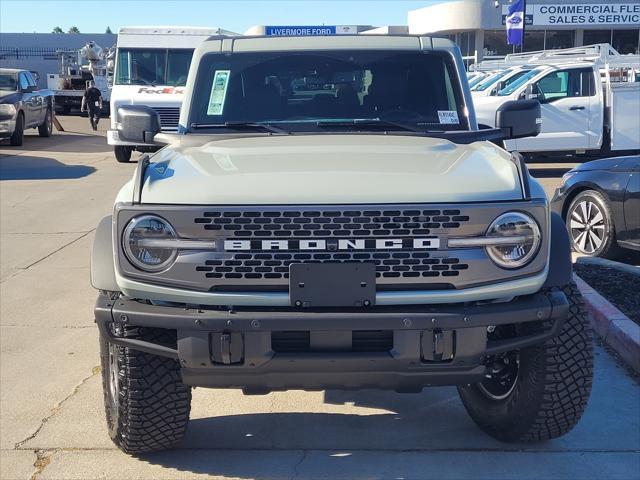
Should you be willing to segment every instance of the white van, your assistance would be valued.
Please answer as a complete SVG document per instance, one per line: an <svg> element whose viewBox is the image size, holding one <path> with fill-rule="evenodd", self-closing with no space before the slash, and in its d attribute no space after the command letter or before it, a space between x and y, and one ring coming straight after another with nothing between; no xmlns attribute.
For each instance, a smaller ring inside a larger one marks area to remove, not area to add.
<svg viewBox="0 0 640 480"><path fill-rule="evenodd" d="M145 27L121 27L118 34L114 81L110 102L111 118L111 127L107 134L108 145L113 145L117 162L129 162L133 150L149 150L155 147L150 144L137 144L120 140L118 133L117 107L124 105L146 105L157 111L160 117L162 131L177 131L178 122L183 95L193 51L202 41L213 35L237 35L217 28L162 26L149 26Z"/></svg>

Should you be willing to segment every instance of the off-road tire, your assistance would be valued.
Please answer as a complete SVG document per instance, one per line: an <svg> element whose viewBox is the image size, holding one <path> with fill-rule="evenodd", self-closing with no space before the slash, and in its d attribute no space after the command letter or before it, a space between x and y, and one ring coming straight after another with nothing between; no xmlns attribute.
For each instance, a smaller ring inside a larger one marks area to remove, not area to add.
<svg viewBox="0 0 640 480"><path fill-rule="evenodd" d="M617 243L616 233L612 213L607 200L602 193L595 190L584 190L576 195L571 202L567 211L565 220L569 233L572 249L580 253L596 257L608 258L613 259L620 255L621 250ZM604 237L603 244L592 253L581 252L575 244L570 227L572 212L577 205L584 201L591 202L595 204L601 211L604 217L603 226L604 224Z"/></svg>
<svg viewBox="0 0 640 480"><path fill-rule="evenodd" d="M114 346L117 357L118 398L113 398L110 387L111 364L109 355L110 349L108 340L101 337L100 344L103 388L107 425L111 439L123 452L135 454L156 451L170 448L182 439L185 434L189 419L191 398L191 388L181 383L180 368L177 360L145 353L125 347ZM175 348L176 334L165 329L130 327L114 331L115 336L143 340Z"/></svg>
<svg viewBox="0 0 640 480"><path fill-rule="evenodd" d="M22 146L24 139L24 124L25 120L23 112L19 112L16 118L16 123L14 131L10 138L10 146Z"/></svg>
<svg viewBox="0 0 640 480"><path fill-rule="evenodd" d="M47 108L46 115L45 113L45 118L42 124L38 126L38 132L40 137L51 137L53 130L53 116L51 108Z"/></svg>
<svg viewBox="0 0 640 480"><path fill-rule="evenodd" d="M539 442L562 436L571 430L581 418L590 395L593 376L593 336L580 293L573 282L561 289L569 301L569 315L559 335L541 344L519 350L519 371L515 386L506 398L499 400L491 398L477 385L460 386L458 390L464 406L475 423L485 432L498 440L506 442Z"/></svg>
<svg viewBox="0 0 640 480"><path fill-rule="evenodd" d="M126 146L114 146L114 152L116 159L119 163L126 163L130 162L132 154L133 148Z"/></svg>

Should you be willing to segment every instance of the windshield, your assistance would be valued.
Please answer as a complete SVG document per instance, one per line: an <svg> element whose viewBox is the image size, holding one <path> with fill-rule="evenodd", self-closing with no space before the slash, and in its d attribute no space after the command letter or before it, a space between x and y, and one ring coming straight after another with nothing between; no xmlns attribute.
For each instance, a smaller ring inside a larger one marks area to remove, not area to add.
<svg viewBox="0 0 640 480"><path fill-rule="evenodd" d="M487 77L484 75L479 75L469 80L469 87L471 88L473 87L482 81L482 80Z"/></svg>
<svg viewBox="0 0 640 480"><path fill-rule="evenodd" d="M543 68L536 68L526 73L509 85L501 90L496 94L499 96L505 96L509 95L517 90L520 86L525 84L531 79L543 71Z"/></svg>
<svg viewBox="0 0 640 480"><path fill-rule="evenodd" d="M0 90L13 91L17 91L17 83L15 74L0 74Z"/></svg>
<svg viewBox="0 0 640 480"><path fill-rule="evenodd" d="M467 130L468 126L455 66L451 57L445 54L435 53L366 50L362 51L317 51L306 53L286 52L235 53L229 57L211 53L202 59L193 93L190 120L191 127L204 128L208 125L219 127L226 124L251 123L288 124L287 130L302 130L336 128L371 129L382 126L390 128L412 130Z"/></svg>
<svg viewBox="0 0 640 480"><path fill-rule="evenodd" d="M187 76L193 52L193 49L118 49L116 84L121 85L182 86L186 85Z"/></svg>
<svg viewBox="0 0 640 480"><path fill-rule="evenodd" d="M485 90L497 82L497 81L508 73L508 71L503 71L491 75L479 83L474 86L471 91L483 91Z"/></svg>

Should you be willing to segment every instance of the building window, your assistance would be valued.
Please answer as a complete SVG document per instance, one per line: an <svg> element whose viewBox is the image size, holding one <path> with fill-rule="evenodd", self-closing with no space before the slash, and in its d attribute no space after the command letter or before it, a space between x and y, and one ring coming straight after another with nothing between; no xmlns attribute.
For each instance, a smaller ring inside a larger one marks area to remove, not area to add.
<svg viewBox="0 0 640 480"><path fill-rule="evenodd" d="M544 50L545 32L543 31L526 31L525 29L524 42L522 47L522 51L527 52L542 50Z"/></svg>
<svg viewBox="0 0 640 480"><path fill-rule="evenodd" d="M484 57L503 56L514 52L513 46L506 44L506 30L487 30L484 34L484 47L483 51Z"/></svg>
<svg viewBox="0 0 640 480"><path fill-rule="evenodd" d="M571 30L547 30L545 38L545 50L556 49L572 48L575 44L575 32Z"/></svg>
<svg viewBox="0 0 640 480"><path fill-rule="evenodd" d="M611 44L620 54L640 54L640 30L636 29L637 30L613 30Z"/></svg>
<svg viewBox="0 0 640 480"><path fill-rule="evenodd" d="M601 43L610 43L620 54L640 54L640 30L637 29L633 30L585 30L583 40L583 45L589 45Z"/></svg>

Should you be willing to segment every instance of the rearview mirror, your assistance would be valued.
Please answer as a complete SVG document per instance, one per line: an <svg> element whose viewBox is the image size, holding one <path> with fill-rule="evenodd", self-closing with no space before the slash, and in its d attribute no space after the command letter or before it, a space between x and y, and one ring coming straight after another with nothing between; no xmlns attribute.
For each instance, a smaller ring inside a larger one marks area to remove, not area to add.
<svg viewBox="0 0 640 480"><path fill-rule="evenodd" d="M514 139L518 138L536 136L540 133L542 123L540 103L536 100L519 100L504 103L496 112L495 124L497 128L502 130L506 139Z"/></svg>
<svg viewBox="0 0 640 480"><path fill-rule="evenodd" d="M117 108L117 129L120 139L125 141L137 143L153 143L155 135L161 132L160 121L158 113L148 106L140 105L123 105Z"/></svg>

